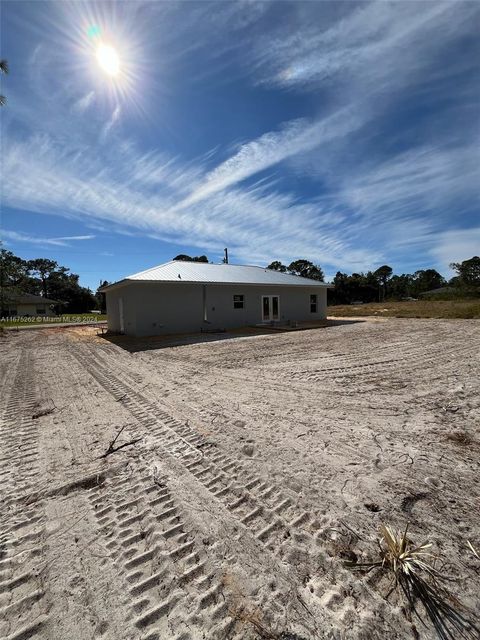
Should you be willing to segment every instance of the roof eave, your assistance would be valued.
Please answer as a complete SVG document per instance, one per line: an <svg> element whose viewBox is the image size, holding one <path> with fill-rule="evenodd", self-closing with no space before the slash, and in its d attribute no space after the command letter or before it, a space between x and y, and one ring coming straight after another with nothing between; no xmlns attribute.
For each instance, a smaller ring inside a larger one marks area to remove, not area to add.
<svg viewBox="0 0 480 640"><path fill-rule="evenodd" d="M164 284L193 284L204 285L227 286L257 286L300 287L312 288L311 286L325 288L334 288L333 284L326 283L313 280L299 283L283 283L273 282L269 283L259 282L228 282L206 281L180 279L170 280L146 279L141 279L137 278L133 279L126 278L122 280L105 286L97 290L102 293L125 286L132 283L142 283L147 284L151 283Z"/></svg>

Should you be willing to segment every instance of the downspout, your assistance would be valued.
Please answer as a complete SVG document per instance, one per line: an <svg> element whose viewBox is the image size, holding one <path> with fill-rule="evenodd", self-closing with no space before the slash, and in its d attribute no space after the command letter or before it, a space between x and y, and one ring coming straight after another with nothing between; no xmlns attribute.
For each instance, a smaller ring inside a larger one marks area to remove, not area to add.
<svg viewBox="0 0 480 640"><path fill-rule="evenodd" d="M203 305L203 320L204 322L208 322L207 308L207 289L206 285L202 285Z"/></svg>

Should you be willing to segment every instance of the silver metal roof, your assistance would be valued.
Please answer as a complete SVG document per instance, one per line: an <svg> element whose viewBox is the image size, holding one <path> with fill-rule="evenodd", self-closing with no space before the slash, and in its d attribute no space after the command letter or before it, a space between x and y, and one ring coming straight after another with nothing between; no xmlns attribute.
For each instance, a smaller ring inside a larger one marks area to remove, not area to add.
<svg viewBox="0 0 480 640"><path fill-rule="evenodd" d="M126 277L123 281L110 286L131 281L181 282L192 283L265 285L321 287L332 286L325 283L256 266L250 266L226 264L217 264L177 261L171 261L166 263Z"/></svg>

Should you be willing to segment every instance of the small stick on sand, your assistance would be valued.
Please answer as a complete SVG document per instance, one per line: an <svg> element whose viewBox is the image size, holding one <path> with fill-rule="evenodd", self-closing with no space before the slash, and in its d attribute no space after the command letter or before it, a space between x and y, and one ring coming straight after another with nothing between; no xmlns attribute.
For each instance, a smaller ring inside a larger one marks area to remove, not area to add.
<svg viewBox="0 0 480 640"><path fill-rule="evenodd" d="M117 440L125 428L125 424L117 433L114 439L110 443L105 453L100 456L100 458L105 458L111 454L112 454L127 446L133 445L141 440L140 438L133 439L116 447L115 448L115 444Z"/></svg>

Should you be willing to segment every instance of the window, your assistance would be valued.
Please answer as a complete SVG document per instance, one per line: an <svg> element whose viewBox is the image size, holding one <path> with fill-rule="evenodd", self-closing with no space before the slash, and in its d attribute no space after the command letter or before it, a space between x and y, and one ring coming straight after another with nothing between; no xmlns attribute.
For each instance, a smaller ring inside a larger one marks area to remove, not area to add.
<svg viewBox="0 0 480 640"><path fill-rule="evenodd" d="M244 307L244 295L234 295L233 298L233 303L234 309L243 309Z"/></svg>
<svg viewBox="0 0 480 640"><path fill-rule="evenodd" d="M46 312L44 307L39 307L41 308L37 308L36 311L37 315L45 315Z"/></svg>
<svg viewBox="0 0 480 640"><path fill-rule="evenodd" d="M310 297L310 312L313 313L317 313L317 295L315 294L311 294Z"/></svg>

